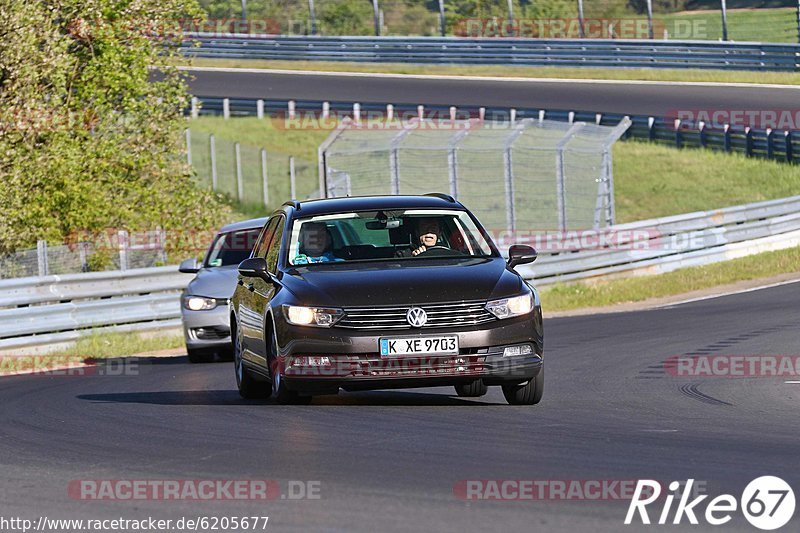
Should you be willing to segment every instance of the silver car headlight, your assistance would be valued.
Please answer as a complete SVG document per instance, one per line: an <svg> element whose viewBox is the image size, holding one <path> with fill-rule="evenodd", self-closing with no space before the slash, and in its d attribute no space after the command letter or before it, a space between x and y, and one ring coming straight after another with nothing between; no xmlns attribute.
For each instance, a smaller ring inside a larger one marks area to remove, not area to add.
<svg viewBox="0 0 800 533"><path fill-rule="evenodd" d="M183 296L183 307L188 310L197 311L211 310L216 308L218 304L217 299L198 296Z"/></svg>
<svg viewBox="0 0 800 533"><path fill-rule="evenodd" d="M341 309L329 308L317 308L311 307L295 306L284 304L282 307L284 315L289 323L294 325L318 327L330 327L336 323L344 314Z"/></svg>
<svg viewBox="0 0 800 533"><path fill-rule="evenodd" d="M526 314L531 312L534 306L534 299L532 291L519 296L491 301L486 304L486 309L499 319L505 319Z"/></svg>

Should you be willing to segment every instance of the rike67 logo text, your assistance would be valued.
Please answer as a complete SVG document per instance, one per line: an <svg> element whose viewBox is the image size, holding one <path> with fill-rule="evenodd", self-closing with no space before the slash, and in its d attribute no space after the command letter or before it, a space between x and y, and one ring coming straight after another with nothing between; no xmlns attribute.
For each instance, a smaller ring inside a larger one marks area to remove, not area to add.
<svg viewBox="0 0 800 533"><path fill-rule="evenodd" d="M644 524L651 524L651 518L647 510L656 511L661 507L656 523L663 525L669 523L679 526L684 518L691 524L698 525L698 515L711 525L722 525L731 521L733 514L740 510L748 522L755 527L762 530L775 530L787 524L794 514L795 506L795 496L793 490L783 479L772 476L763 476L753 480L745 487L740 499L728 494L719 495L706 502L707 495L699 495L690 500L694 479L690 479L684 484L677 481L671 482L668 487L669 491L663 499L662 508L662 485L656 480L638 480L624 523L628 525L636 520ZM677 498L678 502L673 511L673 503Z"/></svg>

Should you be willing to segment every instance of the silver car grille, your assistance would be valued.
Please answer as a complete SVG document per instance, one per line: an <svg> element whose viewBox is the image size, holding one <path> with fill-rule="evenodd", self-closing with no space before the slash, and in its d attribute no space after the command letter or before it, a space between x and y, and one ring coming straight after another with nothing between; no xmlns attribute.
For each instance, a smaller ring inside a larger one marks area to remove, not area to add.
<svg viewBox="0 0 800 533"><path fill-rule="evenodd" d="M437 304L426 304L399 306L353 307L344 309L344 317L334 326L344 328L370 330L395 330L441 328L454 328L479 325L497 320L492 314L485 309L486 301L474 301L472 302L456 302ZM421 328L412 328L405 316L411 307L420 307L427 313L427 323Z"/></svg>

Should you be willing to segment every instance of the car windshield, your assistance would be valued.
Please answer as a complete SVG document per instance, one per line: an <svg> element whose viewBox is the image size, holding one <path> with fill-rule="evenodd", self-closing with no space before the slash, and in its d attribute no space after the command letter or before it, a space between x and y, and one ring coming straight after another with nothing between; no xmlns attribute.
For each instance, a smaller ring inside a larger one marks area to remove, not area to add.
<svg viewBox="0 0 800 533"><path fill-rule="evenodd" d="M260 234L261 228L251 228L249 229L221 233L217 235L209 251L205 266L208 267L216 267L233 265L237 265L249 257L252 250Z"/></svg>
<svg viewBox="0 0 800 533"><path fill-rule="evenodd" d="M289 252L289 265L304 265L318 263L387 260L418 260L428 258L456 258L493 256L494 252L489 242L466 212L456 210L400 209L363 212L350 212L297 219L293 222Z"/></svg>

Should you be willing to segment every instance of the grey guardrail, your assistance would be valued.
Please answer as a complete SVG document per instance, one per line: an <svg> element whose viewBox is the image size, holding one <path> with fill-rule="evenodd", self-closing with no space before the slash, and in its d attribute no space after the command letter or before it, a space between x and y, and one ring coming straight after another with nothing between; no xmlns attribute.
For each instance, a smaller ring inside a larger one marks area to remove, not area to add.
<svg viewBox="0 0 800 533"><path fill-rule="evenodd" d="M612 226L601 231L616 236L613 245L593 249L565 246L556 250L540 250L540 257L535 263L518 267L519 272L539 287L564 282L666 272L688 266L702 265L769 250L800 246L800 196ZM179 293L193 276L178 272L175 266L144 269L0 280L0 352L8 352L15 349L70 341L97 330L129 331L178 327L180 323ZM563 235L568 243L570 238L580 238L580 232ZM524 242L525 238L516 238L515 242Z"/></svg>
<svg viewBox="0 0 800 533"><path fill-rule="evenodd" d="M546 66L626 67L631 68L707 68L737 70L795 71L800 69L800 45L743 42L614 40L558 40L511 38L409 37L316 37L228 34L224 36L204 33L186 34L183 52L189 57L307 61L331 61L459 64L488 64Z"/></svg>
<svg viewBox="0 0 800 533"><path fill-rule="evenodd" d="M151 268L0 280L0 352L25 347L71 341L95 331L129 331L174 328L180 326L180 309L179 294L191 279L191 275L179 273L174 266Z"/></svg>

